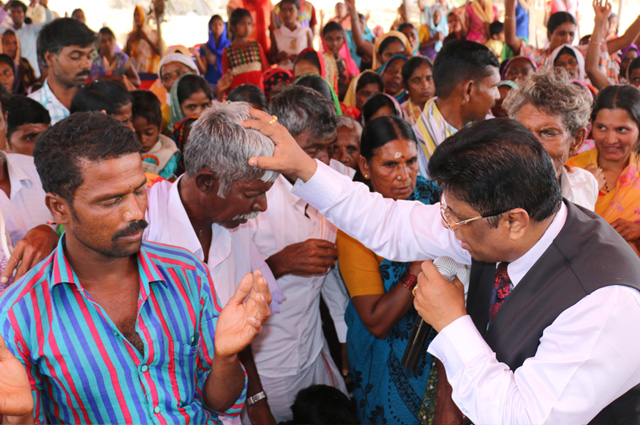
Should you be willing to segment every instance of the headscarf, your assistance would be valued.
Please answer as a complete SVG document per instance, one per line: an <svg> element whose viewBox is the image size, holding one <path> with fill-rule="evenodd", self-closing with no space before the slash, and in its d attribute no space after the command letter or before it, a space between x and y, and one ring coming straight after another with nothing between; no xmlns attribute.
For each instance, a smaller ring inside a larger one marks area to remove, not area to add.
<svg viewBox="0 0 640 425"><path fill-rule="evenodd" d="M476 15L482 22L487 23L492 23L495 17L494 16L493 5L492 0L484 0L484 7L480 4L478 0L473 0L470 6Z"/></svg>
<svg viewBox="0 0 640 425"><path fill-rule="evenodd" d="M637 45L632 43L620 51L619 57L618 58L618 62L622 61L629 50L635 50L638 54L640 57L640 50Z"/></svg>
<svg viewBox="0 0 640 425"><path fill-rule="evenodd" d="M508 59L505 65L502 70L501 77L502 80L504 80L506 73L507 70L512 62L517 59L524 59L526 60L533 66L534 70L538 70L538 66L530 57L526 56L515 56L509 59Z"/></svg>
<svg viewBox="0 0 640 425"><path fill-rule="evenodd" d="M22 76L20 70L21 54L20 39L18 35L11 29L7 29L2 35L3 38L5 34L13 34L16 38L17 48L14 57L8 56L13 60L14 78L14 83L12 89L12 93L20 93L25 91L23 85ZM2 46L1 37L0 39L0 53L6 54L3 50Z"/></svg>
<svg viewBox="0 0 640 425"><path fill-rule="evenodd" d="M585 80L585 62L584 57L581 52L574 47L568 44L564 44L557 47L551 54L548 61L548 66L555 68L555 62L559 54L562 49L567 48L571 50L578 63L579 72L578 76L578 80L583 81Z"/></svg>
<svg viewBox="0 0 640 425"><path fill-rule="evenodd" d="M405 59L405 64L408 59L405 55L400 54L396 54L389 59L383 66L378 69L377 73L382 76L387 69L390 64L397 59ZM407 95L407 91L403 88L401 91L393 95L392 95L399 103L403 103L406 99Z"/></svg>
<svg viewBox="0 0 640 425"><path fill-rule="evenodd" d="M139 72L156 72L158 68L158 64L160 60L160 56L154 52L146 41L141 44L140 40L135 40L131 45L131 52L130 56L133 58ZM152 29L148 26L146 14L141 6L136 5L134 11L138 11L142 21L142 29L153 42L158 42L158 37L157 32ZM132 32L137 31L137 28L134 17L133 28Z"/></svg>
<svg viewBox="0 0 640 425"><path fill-rule="evenodd" d="M315 53L318 62L320 66L320 76L329 82L334 91L338 92L338 72L336 63L332 53L320 53L315 50L311 47L307 47L300 52L297 56L300 56L306 53L311 52Z"/></svg>
<svg viewBox="0 0 640 425"><path fill-rule="evenodd" d="M172 87L170 96L171 100L170 111L170 122L169 127L170 131L173 131L176 124L184 119L185 117L182 111L179 99L178 98L178 88L179 84L184 77L188 75L192 75L191 72L183 75L174 83Z"/></svg>
<svg viewBox="0 0 640 425"><path fill-rule="evenodd" d="M223 50L232 43L228 40L227 31L227 24L223 21L224 29L218 41L218 45L216 45L215 40L215 36L211 28L212 23L214 18L213 17L209 20L208 27L208 40L206 44L210 51L216 55L217 61L221 63Z"/></svg>
<svg viewBox="0 0 640 425"><path fill-rule="evenodd" d="M497 86L498 88L504 86L510 87L512 89L519 90L519 87L517 83L513 81L509 80L503 80L499 82Z"/></svg>
<svg viewBox="0 0 640 425"><path fill-rule="evenodd" d="M293 76L291 71L280 67L271 68L264 72L262 77L263 81L264 88L264 92L267 98L270 98L271 91L275 86L281 82L285 82L289 83L293 82Z"/></svg>
<svg viewBox="0 0 640 425"><path fill-rule="evenodd" d="M336 112L338 116L342 115L342 111L341 109L339 100L335 90L333 88L330 83L325 79L327 78L322 77L323 79L327 84L331 92L332 100L336 108ZM301 79L308 76L317 76L316 74L308 73L310 74L305 74L300 76L295 80L294 85Z"/></svg>
<svg viewBox="0 0 640 425"><path fill-rule="evenodd" d="M376 73L372 70L367 70L357 75L357 76L352 79L349 85L346 93L344 97L343 102L346 106L352 107L356 107L357 101L356 95L357 93L357 86L360 78L366 73Z"/></svg>
<svg viewBox="0 0 640 425"><path fill-rule="evenodd" d="M448 25L447 21L446 12L440 3L436 3L428 8L428 13L428 25L431 38L438 32L442 32L444 36L448 35ZM434 48L436 52L439 52L443 45L443 41L436 41L434 44ZM439 11L440 13L440 20L438 24L435 24L434 19L434 14Z"/></svg>
<svg viewBox="0 0 640 425"><path fill-rule="evenodd" d="M169 63L176 62L182 63L195 73L199 73L196 63L194 62L192 58L181 53L176 51L166 54L159 63L158 68L158 76L161 80L161 70L164 65Z"/></svg>
<svg viewBox="0 0 640 425"><path fill-rule="evenodd" d="M395 37L399 39L404 45L407 52L411 52L412 48L406 36L402 32L396 31L390 31L377 39L374 45L374 49L372 69L377 70L382 65L379 61L378 56L378 51L383 41L390 37Z"/></svg>
<svg viewBox="0 0 640 425"><path fill-rule="evenodd" d="M346 66L346 70L347 78L351 78L359 74L359 69L357 65L351 56L346 38L346 34L344 40L344 41L339 51L339 55L343 58ZM321 52L325 53L333 54L327 47L325 42L324 37L321 37Z"/></svg>

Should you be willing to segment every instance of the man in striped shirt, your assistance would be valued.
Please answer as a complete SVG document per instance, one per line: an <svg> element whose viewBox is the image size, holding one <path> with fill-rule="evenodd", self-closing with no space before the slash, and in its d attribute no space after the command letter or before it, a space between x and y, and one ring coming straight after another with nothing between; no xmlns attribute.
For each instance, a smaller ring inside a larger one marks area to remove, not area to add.
<svg viewBox="0 0 640 425"><path fill-rule="evenodd" d="M142 241L146 205L145 176L142 170L138 142L130 131L111 118L97 113L79 113L44 132L35 149L34 158L46 192L46 202L57 222L65 225L66 232L52 254L1 295L0 301L0 412L7 423L149 423L168 424L192 422L218 424L218 415L238 415L246 395L246 374L236 355L259 333L269 313L270 296L266 283L259 273L245 277L225 308L221 310L206 266L196 257L184 249ZM24 403L30 390L33 404Z"/></svg>

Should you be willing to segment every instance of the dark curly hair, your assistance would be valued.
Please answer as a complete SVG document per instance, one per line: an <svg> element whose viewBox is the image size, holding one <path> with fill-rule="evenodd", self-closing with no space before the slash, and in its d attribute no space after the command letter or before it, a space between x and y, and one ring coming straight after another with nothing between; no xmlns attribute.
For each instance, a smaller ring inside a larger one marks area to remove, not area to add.
<svg viewBox="0 0 640 425"><path fill-rule="evenodd" d="M45 191L60 196L73 206L74 193L83 182L83 178L80 164L81 160L98 161L117 158L127 154L140 152L141 145L132 131L114 118L98 112L81 112L72 115L50 127L37 138L33 154L34 161Z"/></svg>

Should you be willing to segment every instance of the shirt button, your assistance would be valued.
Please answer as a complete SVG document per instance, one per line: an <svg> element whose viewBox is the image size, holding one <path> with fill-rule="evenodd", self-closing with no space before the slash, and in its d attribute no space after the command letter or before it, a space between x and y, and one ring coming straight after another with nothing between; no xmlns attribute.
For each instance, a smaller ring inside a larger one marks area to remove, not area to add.
<svg viewBox="0 0 640 425"><path fill-rule="evenodd" d="M140 369L143 373L148 371L148 366L146 365L142 365Z"/></svg>
<svg viewBox="0 0 640 425"><path fill-rule="evenodd" d="M160 406L156 406L154 409L154 413L158 414L158 412L159 414L161 410Z"/></svg>
<svg viewBox="0 0 640 425"><path fill-rule="evenodd" d="M190 341L192 345L195 341L196 340L195 337L191 337L191 340Z"/></svg>

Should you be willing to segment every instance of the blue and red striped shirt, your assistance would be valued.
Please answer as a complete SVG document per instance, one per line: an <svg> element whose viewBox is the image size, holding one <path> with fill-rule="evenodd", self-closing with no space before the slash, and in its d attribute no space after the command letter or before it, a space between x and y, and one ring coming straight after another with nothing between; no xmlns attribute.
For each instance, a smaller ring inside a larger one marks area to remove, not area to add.
<svg viewBox="0 0 640 425"><path fill-rule="evenodd" d="M201 392L212 362L215 327L221 310L206 266L196 256L184 249L145 241L137 256L140 284L136 330L144 343L144 356L134 348L81 284L64 255L64 236L55 251L0 296L0 331L11 351L26 367L32 385L36 422L65 423L88 423L219 424L218 415L234 416L239 414L246 396L246 373L244 389L235 404L225 412L214 412L205 407L202 401Z"/></svg>

